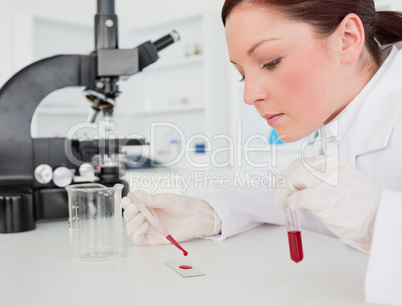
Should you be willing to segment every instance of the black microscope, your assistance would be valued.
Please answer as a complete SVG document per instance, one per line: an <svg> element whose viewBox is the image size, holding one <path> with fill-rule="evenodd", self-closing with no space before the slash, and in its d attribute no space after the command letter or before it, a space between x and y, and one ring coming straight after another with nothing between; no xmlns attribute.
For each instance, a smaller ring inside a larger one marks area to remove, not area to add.
<svg viewBox="0 0 402 306"><path fill-rule="evenodd" d="M36 220L68 218L67 194L64 187L74 182L73 175L87 165L92 165L95 157L99 157L94 172L97 182L111 187L116 183L124 183L126 193L128 185L121 176L119 162L109 162L119 156L126 146L148 145L144 139L93 139L51 138L31 138L31 121L35 110L41 101L51 92L69 86L85 86L85 95L92 104L89 120L94 122L97 114L102 111L104 118L111 118L116 99L120 93L118 85L119 78L135 74L156 61L160 50L179 40L179 34L175 31L153 42L148 41L132 49L118 49L118 24L114 0L97 0L97 13L95 17L95 50L88 55L58 55L40 60L24 68L13 76L0 90L0 233L7 233L27 231L35 228Z"/></svg>

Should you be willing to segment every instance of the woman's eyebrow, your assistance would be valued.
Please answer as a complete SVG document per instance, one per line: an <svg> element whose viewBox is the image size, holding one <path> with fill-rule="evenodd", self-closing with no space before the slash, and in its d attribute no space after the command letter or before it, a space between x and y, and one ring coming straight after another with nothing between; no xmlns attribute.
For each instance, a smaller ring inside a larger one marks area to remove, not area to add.
<svg viewBox="0 0 402 306"><path fill-rule="evenodd" d="M271 38L265 39L258 42L251 47L247 52L248 56L251 56L254 51L262 44L266 42L268 42L278 40L282 38L277 37L273 37Z"/></svg>
<svg viewBox="0 0 402 306"><path fill-rule="evenodd" d="M251 47L247 52L248 56L251 56L254 51L262 44L266 42L274 41L277 40L282 39L279 37L271 37L273 38L264 39L258 42ZM231 60L230 61L231 63L235 65L238 65L235 61Z"/></svg>

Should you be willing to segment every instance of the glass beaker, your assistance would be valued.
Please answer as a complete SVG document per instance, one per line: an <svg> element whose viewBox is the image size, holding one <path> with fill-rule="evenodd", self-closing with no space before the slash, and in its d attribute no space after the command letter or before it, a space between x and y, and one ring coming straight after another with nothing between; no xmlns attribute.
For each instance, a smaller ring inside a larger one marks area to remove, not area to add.
<svg viewBox="0 0 402 306"><path fill-rule="evenodd" d="M71 252L73 257L80 260L91 261L97 261L115 258L121 254L123 245L122 228L122 212L120 204L123 184L116 184L112 187L107 187L103 185L95 183L86 183L67 186L69 214L69 231Z"/></svg>

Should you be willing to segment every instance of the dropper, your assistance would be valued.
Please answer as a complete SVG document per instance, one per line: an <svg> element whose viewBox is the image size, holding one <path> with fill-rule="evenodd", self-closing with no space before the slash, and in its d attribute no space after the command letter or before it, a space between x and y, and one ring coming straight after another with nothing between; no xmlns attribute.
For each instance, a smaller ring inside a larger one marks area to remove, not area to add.
<svg viewBox="0 0 402 306"><path fill-rule="evenodd" d="M182 248L179 244L168 232L162 225L159 221L155 219L153 215L149 212L144 203L142 202L137 198L135 196L132 192L129 192L127 196L132 200L137 207L137 208L145 217L162 235L183 252L184 256L188 256L188 252Z"/></svg>

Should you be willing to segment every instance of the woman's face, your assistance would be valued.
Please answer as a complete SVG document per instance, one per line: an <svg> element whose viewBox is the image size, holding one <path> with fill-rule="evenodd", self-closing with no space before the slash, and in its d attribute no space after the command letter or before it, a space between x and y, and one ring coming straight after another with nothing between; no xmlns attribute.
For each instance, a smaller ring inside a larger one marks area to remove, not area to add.
<svg viewBox="0 0 402 306"><path fill-rule="evenodd" d="M283 141L290 142L299 140L316 130L320 125L329 121L338 113L343 103L339 91L341 82L340 61L336 52L332 52L335 43L329 37L325 42L317 36L309 24L290 20L282 15L266 8L251 7L242 5L237 5L230 14L226 22L226 37L230 59L236 68L244 79L244 101L250 105L254 105L259 113L277 132Z"/></svg>

